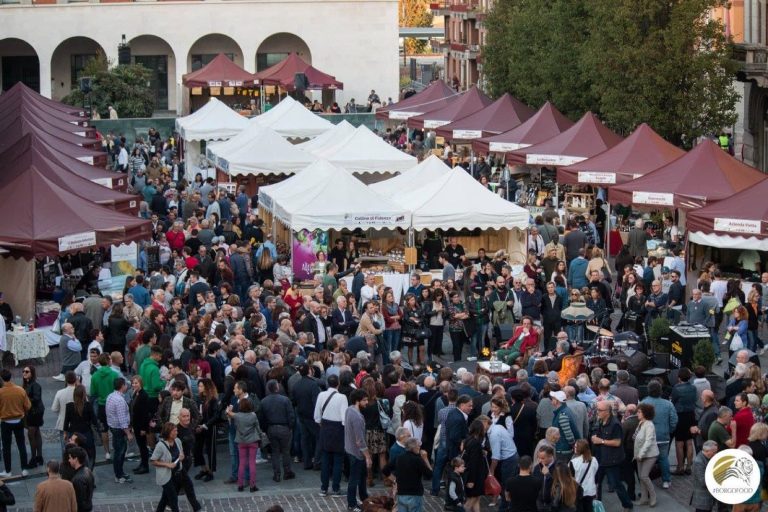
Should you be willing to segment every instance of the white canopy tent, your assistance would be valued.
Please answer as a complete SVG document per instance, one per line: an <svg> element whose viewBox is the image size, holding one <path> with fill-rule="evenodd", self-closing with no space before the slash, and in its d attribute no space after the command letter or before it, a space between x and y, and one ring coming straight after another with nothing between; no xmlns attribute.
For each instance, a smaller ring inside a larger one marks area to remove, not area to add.
<svg viewBox="0 0 768 512"><path fill-rule="evenodd" d="M311 112L299 102L293 100L290 96L286 96L277 106L261 115L251 119L250 123L255 123L270 128L282 136L289 138L310 138L315 137L331 129L334 125L329 121Z"/></svg>
<svg viewBox="0 0 768 512"><path fill-rule="evenodd" d="M462 168L456 167L440 178L417 188L406 191L392 198L396 203L412 213L412 225L415 230L456 229L526 229L529 224L529 211L508 201L487 189L474 179Z"/></svg>
<svg viewBox="0 0 768 512"><path fill-rule="evenodd" d="M230 139L245 129L248 125L248 119L240 115L213 96L208 103L190 115L176 119L175 124L176 130L184 141L186 169L187 177L191 177L202 168L201 162L201 141L217 141Z"/></svg>
<svg viewBox="0 0 768 512"><path fill-rule="evenodd" d="M355 127L345 119L340 122L327 131L311 140L296 145L303 150L311 153L332 147L345 140L355 132Z"/></svg>
<svg viewBox="0 0 768 512"><path fill-rule="evenodd" d="M351 172L363 174L370 173L395 173L408 170L417 164L417 159L388 144L364 125L361 125L348 137L338 144L328 148L313 152L317 157L326 159L330 162Z"/></svg>
<svg viewBox="0 0 768 512"><path fill-rule="evenodd" d="M301 178L294 176L274 184L259 187L258 194L258 206L272 213L275 204L295 195L301 194L318 186L323 182L331 178L336 171L335 167L326 161L322 160L318 160L304 168L301 172Z"/></svg>
<svg viewBox="0 0 768 512"><path fill-rule="evenodd" d="M319 162L297 175L282 182L282 186L265 192L273 198L271 206L276 218L290 227L292 231L323 229L382 229L407 228L409 224L409 216L406 210L378 194L342 168L323 162Z"/></svg>
<svg viewBox="0 0 768 512"><path fill-rule="evenodd" d="M397 194L403 193L409 191L440 179L451 170L440 158L434 155L430 156L414 167L392 178L370 185L372 189L385 197L391 198Z"/></svg>
<svg viewBox="0 0 768 512"><path fill-rule="evenodd" d="M231 176L248 175L263 175L292 174L304 168L315 160L314 156L301 150L270 129L259 125L255 125L248 128L234 139L211 147L207 152L209 160L215 161L217 165Z"/></svg>

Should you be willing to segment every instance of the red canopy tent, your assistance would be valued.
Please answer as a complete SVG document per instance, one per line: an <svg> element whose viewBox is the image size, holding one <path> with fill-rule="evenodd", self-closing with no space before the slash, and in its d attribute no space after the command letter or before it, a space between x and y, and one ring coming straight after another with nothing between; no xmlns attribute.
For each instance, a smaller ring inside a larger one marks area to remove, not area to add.
<svg viewBox="0 0 768 512"><path fill-rule="evenodd" d="M610 130L601 123L595 114L588 112L573 126L560 134L539 144L516 150L507 154L507 162L512 163L526 163L530 165L541 165L560 166L571 165L603 152L621 142L623 138Z"/></svg>
<svg viewBox="0 0 768 512"><path fill-rule="evenodd" d="M183 76L183 84L187 87L210 87L231 86L235 87L244 86L251 86L255 85L256 75L248 72L233 62L224 53L219 53L214 59L201 69L194 71Z"/></svg>
<svg viewBox="0 0 768 512"><path fill-rule="evenodd" d="M66 132L75 134L84 137L95 138L96 129L92 127L88 127L73 123L69 120L60 119L31 102L11 105L4 109L0 110L0 130L4 129L7 125L11 123L18 117L33 118L38 120L53 128ZM61 113L65 116L72 117L69 114Z"/></svg>
<svg viewBox="0 0 768 512"><path fill-rule="evenodd" d="M765 174L736 160L710 140L706 139L686 154L670 163L628 183L609 187L609 198L612 203L640 206L680 208L687 209L699 208L710 202L727 198L762 181L766 178Z"/></svg>
<svg viewBox="0 0 768 512"><path fill-rule="evenodd" d="M620 143L598 155L578 163L565 167L557 168L557 181L561 184L588 184L605 185L626 183L671 162L685 154L685 151L666 141L645 123L641 123L630 136Z"/></svg>
<svg viewBox="0 0 768 512"><path fill-rule="evenodd" d="M12 180L2 182L0 189L0 218L14 219L14 222L5 222L0 229L0 246L8 249L11 253L29 259L35 257L52 256L151 238L151 225L149 221L121 213L85 200L81 197L63 189L50 179L38 172L26 172L17 174Z"/></svg>
<svg viewBox="0 0 768 512"><path fill-rule="evenodd" d="M138 213L140 198L134 195L128 195L106 187L78 175L54 160L48 158L44 149L33 144L31 135L25 135L19 141L6 151L0 154L0 161L4 163L0 171L0 178L3 182L11 180L21 173L30 172L47 178L62 189L77 195L84 199L120 212L134 215Z"/></svg>
<svg viewBox="0 0 768 512"><path fill-rule="evenodd" d="M378 109L375 115L377 119L384 120L388 119L397 120L405 120L412 116L419 115L425 112L438 109L447 105L448 101L459 94L452 89L444 82L440 80L435 80L422 91L398 102Z"/></svg>
<svg viewBox="0 0 768 512"><path fill-rule="evenodd" d="M447 105L440 109L427 111L423 114L411 117L407 121L408 128L415 128L434 129L462 118L474 113L490 105L493 101L474 86L461 96L450 99Z"/></svg>
<svg viewBox="0 0 768 512"><path fill-rule="evenodd" d="M474 140L471 146L476 153L485 154L496 152L504 153L542 142L552 138L573 126L573 122L557 110L550 102L546 102L535 114L519 126L501 134Z"/></svg>
<svg viewBox="0 0 768 512"><path fill-rule="evenodd" d="M759 250L768 251L768 201L765 200L768 195L768 180L763 180L755 185L747 188L729 197L692 211L687 216L687 223L688 237L691 242L716 247L725 248Z"/></svg>
<svg viewBox="0 0 768 512"><path fill-rule="evenodd" d="M74 115L82 118L86 118L86 111L82 108L69 105L44 97L19 81L16 84L6 91L0 97L0 108L4 107L9 102L15 102L24 99L33 101L43 106L49 110L54 110Z"/></svg>
<svg viewBox="0 0 768 512"><path fill-rule="evenodd" d="M318 70L300 58L297 54L292 52L289 56L280 62L260 72L256 73L256 85L267 85L278 86L285 90L290 91L295 90L295 74L302 73L306 75L308 81L308 85L307 89L314 90L337 89L343 89L343 83L339 81L333 76Z"/></svg>
<svg viewBox="0 0 768 512"><path fill-rule="evenodd" d="M48 118L54 118L58 120L82 126L86 123L87 119L79 115L70 113L53 108L39 101L30 94L17 94L5 101L0 101L0 117L4 117L10 112L18 109L22 107L32 110L34 114L40 117L45 116ZM5 93L0 98L4 97L9 93Z"/></svg>
<svg viewBox="0 0 768 512"><path fill-rule="evenodd" d="M55 127L48 124L42 120L34 117L16 117L16 118L0 127L0 151L4 151L8 146L4 144L9 140L14 141L21 135L33 131L38 131L45 137L52 137L73 146L78 146L91 152L96 146L101 147L100 142L96 139L87 138Z"/></svg>
<svg viewBox="0 0 768 512"><path fill-rule="evenodd" d="M436 134L450 140L469 140L501 133L515 128L530 118L535 114L535 110L529 107L506 92L504 95L483 109L458 120L438 128Z"/></svg>

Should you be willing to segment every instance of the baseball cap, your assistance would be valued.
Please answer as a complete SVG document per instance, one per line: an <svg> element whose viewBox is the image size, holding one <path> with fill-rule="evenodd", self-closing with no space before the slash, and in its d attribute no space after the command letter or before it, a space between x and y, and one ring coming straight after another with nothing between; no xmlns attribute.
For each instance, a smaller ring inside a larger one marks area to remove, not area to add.
<svg viewBox="0 0 768 512"><path fill-rule="evenodd" d="M549 393L549 397L559 401L563 403L566 399L566 394L562 391L553 391Z"/></svg>
<svg viewBox="0 0 768 512"><path fill-rule="evenodd" d="M670 271L669 267L665 266L663 266L661 272L664 273L669 273Z"/></svg>

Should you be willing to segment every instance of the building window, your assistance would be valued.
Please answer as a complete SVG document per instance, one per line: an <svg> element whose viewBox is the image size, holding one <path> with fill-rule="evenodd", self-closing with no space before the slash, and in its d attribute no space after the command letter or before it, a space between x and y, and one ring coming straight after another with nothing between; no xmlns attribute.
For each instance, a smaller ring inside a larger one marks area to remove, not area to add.
<svg viewBox="0 0 768 512"><path fill-rule="evenodd" d="M193 72L200 69L210 63L218 54L193 54L191 57L191 68ZM234 53L224 53L225 56L234 62Z"/></svg>
<svg viewBox="0 0 768 512"><path fill-rule="evenodd" d="M0 4L20 4L21 2L21 0L0 0Z"/></svg>
<svg viewBox="0 0 768 512"><path fill-rule="evenodd" d="M96 58L96 54L79 54L75 55L71 55L71 85L73 89L79 87L78 81L85 67L89 60Z"/></svg>
<svg viewBox="0 0 768 512"><path fill-rule="evenodd" d="M286 59L290 55L287 53L257 53L257 73L272 66Z"/></svg>

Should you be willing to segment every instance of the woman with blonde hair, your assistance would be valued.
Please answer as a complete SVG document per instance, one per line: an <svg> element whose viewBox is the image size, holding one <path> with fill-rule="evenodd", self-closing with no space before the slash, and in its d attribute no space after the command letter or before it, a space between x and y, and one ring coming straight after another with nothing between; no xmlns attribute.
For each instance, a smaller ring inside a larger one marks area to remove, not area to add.
<svg viewBox="0 0 768 512"><path fill-rule="evenodd" d="M598 270L604 277L612 276L610 269L604 257L603 252L600 248L595 247L592 251L592 257L589 261L586 271L586 276L589 280L592 271Z"/></svg>
<svg viewBox="0 0 768 512"><path fill-rule="evenodd" d="M583 439L578 439L574 445L574 456L571 460L570 465L573 472L574 478L582 488L583 494L581 501L583 511L587 512L592 511L593 507L592 503L596 498L597 492L596 477L599 466L598 460L592 456L590 446L587 440Z"/></svg>
<svg viewBox="0 0 768 512"><path fill-rule="evenodd" d="M574 479L568 466L563 462L557 462L553 468L552 473L552 479L550 495L543 498L549 506L550 512L576 512L581 509L580 504L583 493L582 489L578 482ZM547 479L545 478L542 485L545 489Z"/></svg>

